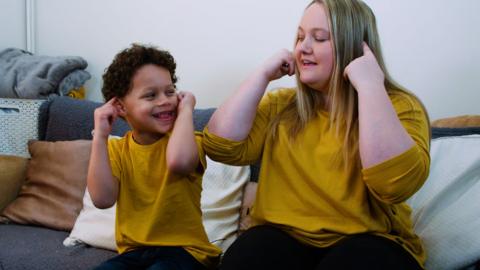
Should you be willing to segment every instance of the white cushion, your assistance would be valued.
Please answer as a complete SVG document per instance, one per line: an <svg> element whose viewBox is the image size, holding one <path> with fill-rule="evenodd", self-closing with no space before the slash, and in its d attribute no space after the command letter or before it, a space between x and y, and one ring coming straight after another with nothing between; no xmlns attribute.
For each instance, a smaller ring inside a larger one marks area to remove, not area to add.
<svg viewBox="0 0 480 270"><path fill-rule="evenodd" d="M83 198L83 207L75 222L74 226L69 236L64 240L63 244L66 246L74 246L78 244L84 243L95 247L117 251L115 239L115 219L116 203L113 207L106 209L99 209L94 206L87 188Z"/></svg>
<svg viewBox="0 0 480 270"><path fill-rule="evenodd" d="M213 161L207 157L207 167L203 179L203 190L201 196L201 206L203 214L203 222L205 229L210 241L225 251L236 238L239 227L240 213L244 186L250 179L250 166L232 166Z"/></svg>
<svg viewBox="0 0 480 270"><path fill-rule="evenodd" d="M203 214L203 221L205 229L210 241L225 251L232 242L236 239L238 228L241 203L243 192L243 188L250 178L250 170L249 166L232 166L213 161L207 157L207 168L203 177L203 190L201 196L201 207ZM69 236L64 241L64 245L68 246L72 246L84 243L96 247L113 250L116 250L116 245L114 232L115 228L115 207L103 210L98 209L94 207L87 189L84 196L84 205Z"/></svg>
<svg viewBox="0 0 480 270"><path fill-rule="evenodd" d="M480 135L467 135L469 136L444 137L432 140L430 153L431 157L430 173L428 179L421 189L408 200L413 212L414 229L424 242L427 253L426 269L440 270L445 269L456 269L471 265L480 258Z"/></svg>

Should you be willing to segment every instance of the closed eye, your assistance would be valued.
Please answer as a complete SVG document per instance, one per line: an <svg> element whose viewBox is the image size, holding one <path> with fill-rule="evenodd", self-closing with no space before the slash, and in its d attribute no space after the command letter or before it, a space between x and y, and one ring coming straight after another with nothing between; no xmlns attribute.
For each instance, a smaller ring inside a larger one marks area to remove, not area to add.
<svg viewBox="0 0 480 270"><path fill-rule="evenodd" d="M155 98L156 94L154 92L150 92L145 94L141 97L147 99L151 99Z"/></svg>
<svg viewBox="0 0 480 270"><path fill-rule="evenodd" d="M171 96L175 95L176 91L175 89L169 89L165 91L165 93L167 96Z"/></svg>
<svg viewBox="0 0 480 270"><path fill-rule="evenodd" d="M315 41L319 42L323 42L328 40L328 38L319 37L315 37Z"/></svg>

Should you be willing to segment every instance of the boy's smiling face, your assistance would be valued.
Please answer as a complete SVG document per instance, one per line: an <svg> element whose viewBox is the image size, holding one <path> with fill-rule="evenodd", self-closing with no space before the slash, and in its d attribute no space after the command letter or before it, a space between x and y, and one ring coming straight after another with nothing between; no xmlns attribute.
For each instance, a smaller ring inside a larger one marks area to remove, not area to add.
<svg viewBox="0 0 480 270"><path fill-rule="evenodd" d="M136 142L140 144L152 144L173 128L176 117L178 101L176 90L172 82L171 75L167 69L153 64L147 64L138 69L132 80L132 88L125 97L121 98L122 113L120 114L127 120L133 131L133 136Z"/></svg>

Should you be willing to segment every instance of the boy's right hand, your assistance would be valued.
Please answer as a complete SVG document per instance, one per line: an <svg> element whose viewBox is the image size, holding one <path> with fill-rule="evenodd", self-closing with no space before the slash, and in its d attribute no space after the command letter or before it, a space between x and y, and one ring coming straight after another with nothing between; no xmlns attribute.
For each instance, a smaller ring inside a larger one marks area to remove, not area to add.
<svg viewBox="0 0 480 270"><path fill-rule="evenodd" d="M271 57L262 65L261 69L268 80L269 81L275 80L287 75L292 76L295 72L295 63L294 58L291 52L283 48L282 50L275 54Z"/></svg>
<svg viewBox="0 0 480 270"><path fill-rule="evenodd" d="M94 112L94 137L107 139L112 129L113 123L117 118L119 113L115 103L119 101L114 97L100 107L96 108Z"/></svg>

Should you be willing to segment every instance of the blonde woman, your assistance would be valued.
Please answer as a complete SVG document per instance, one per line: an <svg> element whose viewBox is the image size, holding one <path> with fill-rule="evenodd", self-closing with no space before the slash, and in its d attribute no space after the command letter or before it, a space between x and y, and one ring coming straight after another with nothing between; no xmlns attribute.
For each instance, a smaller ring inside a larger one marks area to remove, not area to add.
<svg viewBox="0 0 480 270"><path fill-rule="evenodd" d="M426 255L419 237L415 235L410 218L410 209L404 202L421 187L429 173L429 120L422 104L415 96L394 83L387 72L382 57L374 15L366 4L357 0L325 0L313 2L307 6L300 23L293 52L283 50L274 55L255 71L240 87L213 115L205 131L204 148L213 159L235 165L248 164L262 159L257 196L251 214L255 224L238 238L226 253L220 267L225 269L422 269ZM268 83L283 76L296 74L298 85L297 89L282 89L264 94Z"/></svg>

